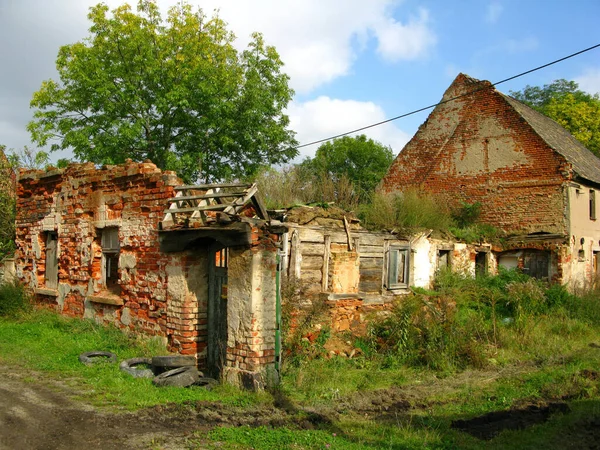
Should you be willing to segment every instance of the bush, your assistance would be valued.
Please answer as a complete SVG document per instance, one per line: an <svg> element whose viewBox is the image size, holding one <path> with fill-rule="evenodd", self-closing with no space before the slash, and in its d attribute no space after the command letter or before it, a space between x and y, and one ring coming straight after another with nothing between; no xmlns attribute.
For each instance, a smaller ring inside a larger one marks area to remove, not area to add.
<svg viewBox="0 0 600 450"><path fill-rule="evenodd" d="M27 310L31 305L31 298L29 293L24 285L17 281L13 281L11 282L5 282L0 285L0 316L5 317L12 317L23 311Z"/></svg>
<svg viewBox="0 0 600 450"><path fill-rule="evenodd" d="M392 194L377 193L373 195L371 203L361 206L359 214L367 228L376 229L420 229L447 230L453 223L450 211L440 199L432 195L414 190L407 190L403 192Z"/></svg>

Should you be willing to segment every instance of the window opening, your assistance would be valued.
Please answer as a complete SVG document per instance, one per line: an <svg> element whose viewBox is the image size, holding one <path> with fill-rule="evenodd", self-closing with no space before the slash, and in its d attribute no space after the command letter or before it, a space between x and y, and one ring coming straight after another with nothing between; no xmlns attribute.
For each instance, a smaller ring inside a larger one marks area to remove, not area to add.
<svg viewBox="0 0 600 450"><path fill-rule="evenodd" d="M476 253L475 262L475 271L476 277L482 276L486 274L487 274L487 252L478 252Z"/></svg>
<svg viewBox="0 0 600 450"><path fill-rule="evenodd" d="M596 220L596 209L595 194L595 190L590 190L589 193L589 215L591 220Z"/></svg>
<svg viewBox="0 0 600 450"><path fill-rule="evenodd" d="M58 289L58 236L56 232L47 232L46 237L45 273L44 280L46 288L51 289Z"/></svg>
<svg viewBox="0 0 600 450"><path fill-rule="evenodd" d="M396 289L408 287L409 268L409 248L405 247L390 247L388 251L387 278L386 287L389 289Z"/></svg>
<svg viewBox="0 0 600 450"><path fill-rule="evenodd" d="M215 252L215 267L226 268L228 267L228 248L224 248Z"/></svg>
<svg viewBox="0 0 600 450"><path fill-rule="evenodd" d="M446 268L450 267L450 251L448 250L439 250L438 253L437 268L439 269Z"/></svg>
<svg viewBox="0 0 600 450"><path fill-rule="evenodd" d="M114 227L110 227L102 230L101 238L102 254L102 280L105 287L109 290L118 293L119 288L118 283L119 276L118 271L118 267L120 248L118 233L118 228Z"/></svg>

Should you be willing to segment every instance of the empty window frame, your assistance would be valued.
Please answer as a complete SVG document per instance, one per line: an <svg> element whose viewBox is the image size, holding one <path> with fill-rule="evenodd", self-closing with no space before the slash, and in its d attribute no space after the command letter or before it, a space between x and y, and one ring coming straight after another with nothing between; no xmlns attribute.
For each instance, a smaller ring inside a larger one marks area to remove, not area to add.
<svg viewBox="0 0 600 450"><path fill-rule="evenodd" d="M438 249L437 260L437 268L438 270L448 268L451 266L450 257L450 250L444 249L440 249L439 251Z"/></svg>
<svg viewBox="0 0 600 450"><path fill-rule="evenodd" d="M410 251L409 247L395 246L390 246L388 250L387 264L386 289L399 289L408 287L409 279Z"/></svg>
<svg viewBox="0 0 600 450"><path fill-rule="evenodd" d="M595 194L595 190L590 189L592 190L589 190L589 214L590 220L596 220L596 207Z"/></svg>
<svg viewBox="0 0 600 450"><path fill-rule="evenodd" d="M120 247L118 233L119 229L115 227L110 227L102 229L101 234L102 260L102 282L106 289L113 291L118 291L118 267Z"/></svg>
<svg viewBox="0 0 600 450"><path fill-rule="evenodd" d="M45 258L45 276L44 274L45 287L49 289L58 289L58 236L56 232L51 231L46 233Z"/></svg>

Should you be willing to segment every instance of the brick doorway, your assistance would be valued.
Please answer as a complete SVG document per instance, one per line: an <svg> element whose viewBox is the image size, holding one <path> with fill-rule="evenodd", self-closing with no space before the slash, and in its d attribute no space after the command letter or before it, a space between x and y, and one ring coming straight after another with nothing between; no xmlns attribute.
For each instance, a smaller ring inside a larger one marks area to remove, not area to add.
<svg viewBox="0 0 600 450"><path fill-rule="evenodd" d="M212 377L219 378L226 360L227 342L227 279L229 252L227 247L223 247L216 244L211 247L209 254L209 269L208 310L207 370Z"/></svg>

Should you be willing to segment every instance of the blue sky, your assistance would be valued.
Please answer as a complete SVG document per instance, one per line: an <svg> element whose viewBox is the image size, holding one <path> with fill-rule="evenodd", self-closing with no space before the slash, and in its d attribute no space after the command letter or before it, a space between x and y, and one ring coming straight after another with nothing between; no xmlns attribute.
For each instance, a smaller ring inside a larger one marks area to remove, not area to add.
<svg viewBox="0 0 600 450"><path fill-rule="evenodd" d="M444 91L459 72L495 82L599 43L600 2L591 0L495 0L427 1L405 0L189 0L211 15L215 8L237 36L240 49L244 47L252 30L262 32L267 42L278 48L297 94L288 108L292 127L301 143L324 138L410 111L439 101ZM54 63L59 46L82 39L87 35L86 8L97 2L89 0L0 0L0 59L3 63L0 73L0 143L14 149L31 144L25 128L32 115L29 105L30 97L44 79L56 78ZM593 93L600 92L600 48L567 61L499 86L500 91L518 90L527 85L541 85L559 78L578 81L582 89ZM391 147L397 154L427 116L428 111L364 132ZM157 0L163 12L175 4L175 0ZM317 145L301 149L302 156L313 155ZM120 5L122 1L108 0L109 7Z"/></svg>

